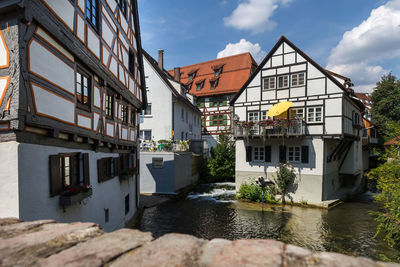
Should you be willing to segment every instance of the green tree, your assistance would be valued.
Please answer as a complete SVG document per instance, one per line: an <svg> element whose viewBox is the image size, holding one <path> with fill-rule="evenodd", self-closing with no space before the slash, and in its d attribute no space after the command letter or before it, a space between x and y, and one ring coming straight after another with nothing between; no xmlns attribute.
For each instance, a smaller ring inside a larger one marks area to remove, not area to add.
<svg viewBox="0 0 400 267"><path fill-rule="evenodd" d="M381 81L377 82L376 87L371 96L372 104L372 120L375 125L382 143L391 139L397 134L396 129L399 130L400 126L400 80L397 80L395 76L391 74L382 76Z"/></svg>
<svg viewBox="0 0 400 267"><path fill-rule="evenodd" d="M398 151L394 150L388 150L382 159L384 163L372 170L367 174L368 178L377 181L377 188L381 193L375 197L375 200L382 205L382 209L378 212L374 212L375 217L378 224L377 234L383 234L385 239L389 245L396 248L400 248L400 157Z"/></svg>
<svg viewBox="0 0 400 267"><path fill-rule="evenodd" d="M219 135L217 145L211 149L211 158L208 160L207 165L209 176L207 180L210 181L218 181L230 179L233 179L235 175L235 143L230 135Z"/></svg>

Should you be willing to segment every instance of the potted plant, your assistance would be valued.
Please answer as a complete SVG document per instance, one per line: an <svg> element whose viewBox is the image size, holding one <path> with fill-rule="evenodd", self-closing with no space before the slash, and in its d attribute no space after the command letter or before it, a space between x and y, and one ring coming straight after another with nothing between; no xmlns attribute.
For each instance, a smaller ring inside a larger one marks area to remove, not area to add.
<svg viewBox="0 0 400 267"><path fill-rule="evenodd" d="M92 187L89 185L70 185L72 186L68 186L64 191L63 190L60 196L60 205L65 206L73 205L77 203L79 203L83 200L91 196L92 194Z"/></svg>
<svg viewBox="0 0 400 267"><path fill-rule="evenodd" d="M256 124L252 121L248 121L250 122L242 122L242 126L245 130L245 133L244 134L247 141L248 141L251 128Z"/></svg>

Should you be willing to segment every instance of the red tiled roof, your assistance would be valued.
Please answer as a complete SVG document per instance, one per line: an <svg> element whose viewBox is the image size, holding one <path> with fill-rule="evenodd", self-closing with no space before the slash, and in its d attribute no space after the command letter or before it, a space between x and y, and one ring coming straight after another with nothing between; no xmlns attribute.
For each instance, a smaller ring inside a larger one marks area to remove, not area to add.
<svg viewBox="0 0 400 267"><path fill-rule="evenodd" d="M237 93L250 76L252 68L252 66L257 67L257 64L250 54L249 52L241 54L204 62L187 66L181 67L181 82L184 84L190 84L188 76L193 70L197 70L195 77L193 80L193 84L199 83L200 81L205 80L203 88L199 91L196 91L196 86L192 86L189 93L198 96L203 96L230 93ZM215 80L214 69L222 67L222 73L219 75L218 84L215 89L211 90L210 87L210 81ZM168 70L170 75L174 76L174 70Z"/></svg>
<svg viewBox="0 0 400 267"><path fill-rule="evenodd" d="M385 146L396 145L400 145L400 136L398 136L389 141L384 144Z"/></svg>
<svg viewBox="0 0 400 267"><path fill-rule="evenodd" d="M369 95L365 93L355 93L355 96L360 99L363 100L367 101L371 101L371 99Z"/></svg>

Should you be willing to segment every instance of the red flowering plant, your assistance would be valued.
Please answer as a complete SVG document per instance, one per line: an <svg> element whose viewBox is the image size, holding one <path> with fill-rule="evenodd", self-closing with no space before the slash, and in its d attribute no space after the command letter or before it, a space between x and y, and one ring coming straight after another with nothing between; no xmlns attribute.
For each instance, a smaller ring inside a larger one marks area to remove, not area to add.
<svg viewBox="0 0 400 267"><path fill-rule="evenodd" d="M274 126L275 123L274 120L270 119L265 119L267 120L263 120L258 123L260 126Z"/></svg>
<svg viewBox="0 0 400 267"><path fill-rule="evenodd" d="M62 193L63 196L71 196L76 195L80 193L87 192L92 188L90 187L92 186L83 184L81 185L71 185L65 188L65 189Z"/></svg>
<svg viewBox="0 0 400 267"><path fill-rule="evenodd" d="M251 121L247 121L249 122L241 122L241 126L244 128L250 128L254 126L255 124L255 122Z"/></svg>

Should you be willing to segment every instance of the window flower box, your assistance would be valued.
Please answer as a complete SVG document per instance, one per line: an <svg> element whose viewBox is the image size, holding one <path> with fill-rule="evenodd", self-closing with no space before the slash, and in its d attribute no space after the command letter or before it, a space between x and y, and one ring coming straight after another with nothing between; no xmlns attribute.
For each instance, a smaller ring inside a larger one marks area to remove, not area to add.
<svg viewBox="0 0 400 267"><path fill-rule="evenodd" d="M119 178L121 181L124 180L128 180L128 179L133 177L134 174L137 174L137 168L133 167L134 168L131 168L124 170L119 173Z"/></svg>
<svg viewBox="0 0 400 267"><path fill-rule="evenodd" d="M91 187L83 186L80 186L76 187L72 187L68 188L63 192L62 193L60 197L60 205L63 206L70 206L80 202L85 199L91 196L92 194L92 189Z"/></svg>

